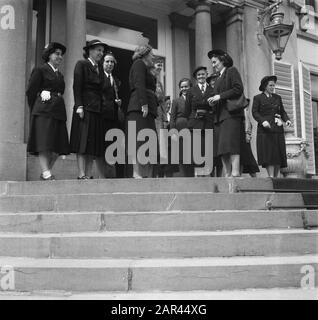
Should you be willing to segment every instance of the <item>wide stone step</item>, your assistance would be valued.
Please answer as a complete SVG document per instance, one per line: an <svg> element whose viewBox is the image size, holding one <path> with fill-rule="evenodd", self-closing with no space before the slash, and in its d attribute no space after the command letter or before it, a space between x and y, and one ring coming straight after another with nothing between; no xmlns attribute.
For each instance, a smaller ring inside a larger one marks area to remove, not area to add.
<svg viewBox="0 0 318 320"><path fill-rule="evenodd" d="M16 292L32 292L42 290L54 290L74 292L95 292L118 291L124 292L164 291L220 290L238 290L252 288L299 288L305 283L304 278L309 271L317 284L318 278L318 255L312 255L308 256L278 257L212 258L186 259L119 260L74 260L10 258L0 258L0 266L12 267L15 285L13 289Z"/></svg>
<svg viewBox="0 0 318 320"><path fill-rule="evenodd" d="M75 180L61 181L54 181L46 182L42 181L26 182L0 182L0 194L5 195L31 195L66 194L109 193L150 192L216 192L227 193L244 189L256 190L259 189L273 190L273 183L271 179L263 179L241 178L237 179L217 178L170 178L164 179L105 179L82 181Z"/></svg>
<svg viewBox="0 0 318 320"><path fill-rule="evenodd" d="M246 230L238 231L214 232L121 232L62 234L40 234L36 235L24 234L0 234L0 256L46 258L162 258L223 257L246 256L267 256L309 254L318 254L318 230L268 230L264 231Z"/></svg>
<svg viewBox="0 0 318 320"><path fill-rule="evenodd" d="M228 194L203 192L195 193L149 193L123 193L91 194L41 195L0 196L0 213L17 212L117 212L173 211L185 210L192 211L202 210L206 211L223 210L262 210L266 209L270 206L278 207L283 204L295 208L304 206L302 195L298 193L288 193L284 194L276 193L236 193Z"/></svg>
<svg viewBox="0 0 318 320"><path fill-rule="evenodd" d="M318 211L311 210L269 211L263 211L195 211L141 212L101 213L92 212L58 213L51 213L47 212L39 213L0 213L0 232L31 233L62 233L81 232L104 231L217 231L247 229L272 229L303 228L308 229L318 227Z"/></svg>

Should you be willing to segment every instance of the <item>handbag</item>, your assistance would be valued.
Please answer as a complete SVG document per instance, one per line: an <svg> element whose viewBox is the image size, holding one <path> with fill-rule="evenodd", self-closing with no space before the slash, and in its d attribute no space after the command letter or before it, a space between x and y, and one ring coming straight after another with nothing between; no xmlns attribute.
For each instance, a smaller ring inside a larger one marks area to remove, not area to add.
<svg viewBox="0 0 318 320"><path fill-rule="evenodd" d="M226 106L227 110L231 113L235 113L239 112L243 110L248 106L249 102L249 101L245 96L243 92L240 97L235 99L227 99L226 102Z"/></svg>

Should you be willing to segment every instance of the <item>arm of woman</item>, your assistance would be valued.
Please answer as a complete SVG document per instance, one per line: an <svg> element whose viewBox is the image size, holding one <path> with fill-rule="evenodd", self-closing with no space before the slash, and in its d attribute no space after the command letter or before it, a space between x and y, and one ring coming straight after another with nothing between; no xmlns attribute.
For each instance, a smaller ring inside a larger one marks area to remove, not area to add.
<svg viewBox="0 0 318 320"><path fill-rule="evenodd" d="M177 101L175 98L172 103L171 111L170 122L170 127L171 129L176 128L177 109Z"/></svg>
<svg viewBox="0 0 318 320"><path fill-rule="evenodd" d="M260 112L260 110L261 102L257 96L254 96L252 108L252 114L255 120L261 125L262 125L265 120L266 122L266 120L262 115Z"/></svg>
<svg viewBox="0 0 318 320"><path fill-rule="evenodd" d="M144 106L148 105L148 102L146 88L146 78L147 68L145 64L142 60L136 60L135 64L134 62L134 67L132 75L132 79L137 95L140 107L142 108Z"/></svg>
<svg viewBox="0 0 318 320"><path fill-rule="evenodd" d="M84 66L82 62L80 60L76 65L74 71L74 77L73 90L75 103L75 107L83 107L83 101L82 97L84 78Z"/></svg>
<svg viewBox="0 0 318 320"><path fill-rule="evenodd" d="M229 89L220 93L220 99L223 100L234 98L240 96L243 92L244 90L242 80L240 75L238 71L235 67L231 67L225 72L227 72L226 76L227 86L229 83Z"/></svg>
<svg viewBox="0 0 318 320"><path fill-rule="evenodd" d="M26 93L29 106L32 111L32 109L38 94L40 93L42 81L42 72L40 68L36 68L32 71L31 75Z"/></svg>
<svg viewBox="0 0 318 320"><path fill-rule="evenodd" d="M280 103L280 114L283 121L286 122L290 121L290 120L285 110L283 104L282 99L279 95Z"/></svg>

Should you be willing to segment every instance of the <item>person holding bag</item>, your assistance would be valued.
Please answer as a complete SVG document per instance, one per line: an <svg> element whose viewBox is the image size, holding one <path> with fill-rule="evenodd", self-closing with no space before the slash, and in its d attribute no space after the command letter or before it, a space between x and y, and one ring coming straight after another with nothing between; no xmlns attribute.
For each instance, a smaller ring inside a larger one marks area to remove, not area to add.
<svg viewBox="0 0 318 320"><path fill-rule="evenodd" d="M240 177L240 159L242 142L245 138L244 117L244 108L247 104L244 99L243 90L244 92L243 84L239 72L233 65L233 60L227 53L222 50L217 49L209 52L208 56L212 63L213 68L220 74L214 85L214 95L208 99L209 104L214 107L215 112L214 117L214 127L216 156L220 156L222 161L225 177ZM242 100L242 103L237 110L229 110L228 104L233 105L234 101Z"/></svg>
<svg viewBox="0 0 318 320"><path fill-rule="evenodd" d="M42 171L40 179L46 181L55 179L51 171L59 155L69 155L70 149L66 124L67 119L65 105L63 97L65 86L64 78L62 74L58 69L63 61L63 56L66 51L66 47L60 43L52 42L45 47L42 57L45 63L41 66L34 69L31 75L26 93L31 114L31 123L27 151L35 155L39 155L40 166Z"/></svg>
<svg viewBox="0 0 318 320"><path fill-rule="evenodd" d="M277 76L265 76L261 81L259 89L262 93L255 96L253 101L252 112L254 119L258 122L257 137L257 148L258 162L262 167L266 168L269 177L276 178L278 175L281 168L287 167L286 145L283 124L284 121L289 128L291 126L291 122L284 108L281 96L274 93L275 87L277 80Z"/></svg>

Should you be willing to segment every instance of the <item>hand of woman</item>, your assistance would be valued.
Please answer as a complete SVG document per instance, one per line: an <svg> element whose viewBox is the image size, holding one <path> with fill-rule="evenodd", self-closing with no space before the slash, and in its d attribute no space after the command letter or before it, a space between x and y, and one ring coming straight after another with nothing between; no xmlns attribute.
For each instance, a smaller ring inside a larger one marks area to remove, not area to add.
<svg viewBox="0 0 318 320"><path fill-rule="evenodd" d="M248 145L251 141L251 133L250 132L246 132L246 143L248 143Z"/></svg>
<svg viewBox="0 0 318 320"><path fill-rule="evenodd" d="M220 99L220 95L216 95L212 97L207 100L210 106L211 106L215 103L219 101L220 101L221 97Z"/></svg>
<svg viewBox="0 0 318 320"><path fill-rule="evenodd" d="M76 112L82 120L84 117L84 110L83 106L79 106L81 107L78 107Z"/></svg>
<svg viewBox="0 0 318 320"><path fill-rule="evenodd" d="M49 99L51 99L51 95L49 91L47 91L43 90L40 95L43 103L44 102L51 100Z"/></svg>
<svg viewBox="0 0 318 320"><path fill-rule="evenodd" d="M144 105L143 107L142 105L142 111L144 119L145 118L147 117L149 112L149 108L148 105Z"/></svg>
<svg viewBox="0 0 318 320"><path fill-rule="evenodd" d="M116 99L115 102L118 106L120 109L122 105L122 100L120 99Z"/></svg>
<svg viewBox="0 0 318 320"><path fill-rule="evenodd" d="M270 123L268 121L264 121L262 124L263 127L266 128L271 128Z"/></svg>
<svg viewBox="0 0 318 320"><path fill-rule="evenodd" d="M287 121L286 122L286 126L289 127L292 125L292 124L290 120L289 120Z"/></svg>

